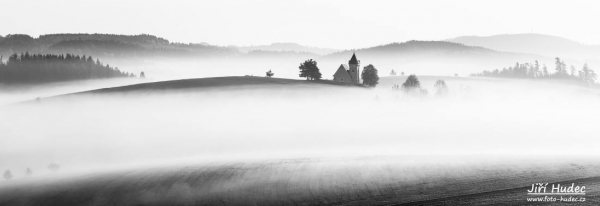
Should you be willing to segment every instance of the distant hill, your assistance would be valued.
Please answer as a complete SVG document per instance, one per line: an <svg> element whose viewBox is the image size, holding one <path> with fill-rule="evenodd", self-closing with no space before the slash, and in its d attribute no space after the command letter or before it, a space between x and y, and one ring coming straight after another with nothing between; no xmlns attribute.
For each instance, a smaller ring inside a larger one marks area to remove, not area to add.
<svg viewBox="0 0 600 206"><path fill-rule="evenodd" d="M599 58L600 54L600 45L587 45L564 38L560 37L540 34L503 34L505 35L483 36L464 36L448 39L448 41L473 46L478 46L500 51L537 54L552 57L560 57L584 60L582 59Z"/></svg>
<svg viewBox="0 0 600 206"><path fill-rule="evenodd" d="M242 52L247 52L255 50L268 51L285 51L300 52L300 53L304 52L313 53L319 55L323 55L330 54L340 50L325 48L311 47L305 46L295 43L275 43L268 45L251 46L239 47L235 47L237 48Z"/></svg>
<svg viewBox="0 0 600 206"><path fill-rule="evenodd" d="M23 53L27 52L34 53L64 54L69 53L77 55L91 55L102 58L161 57L246 57L251 58L256 57L260 58L271 57L289 57L294 56L298 58L312 58L320 55L329 54L338 50L313 47L308 47L293 43L276 43L269 45L244 47L232 46L227 47L211 45L205 42L194 44L174 43L162 38L147 34L133 35L101 34L52 34L42 35L36 38L23 34L11 34L4 37L0 37L0 55L5 56L9 56L15 53Z"/></svg>
<svg viewBox="0 0 600 206"><path fill-rule="evenodd" d="M338 52L318 58L319 64L324 66L328 70L335 70L342 63L347 64L354 51L360 61L361 59L361 68L369 64L373 64L382 74L387 75L391 69L400 72L434 75L450 75L456 73L467 75L485 68L502 68L502 66L514 64L516 62L530 62L536 60L552 62L551 58L538 55L505 52L501 52L481 47L469 46L458 43L439 41L410 41L401 43L395 43L351 51L349 50ZM332 73L335 71L328 71Z"/></svg>
<svg viewBox="0 0 600 206"><path fill-rule="evenodd" d="M77 55L92 55L102 58L106 57L110 58L127 57L146 57L150 56L155 57L187 57L191 56L195 57L234 56L240 54L236 49L205 44L192 44L172 43L165 39L147 34L135 35L93 34L56 34L42 35L37 38L22 34L12 34L0 39L0 55L4 56L8 56L14 53L39 53L60 54L69 53Z"/></svg>

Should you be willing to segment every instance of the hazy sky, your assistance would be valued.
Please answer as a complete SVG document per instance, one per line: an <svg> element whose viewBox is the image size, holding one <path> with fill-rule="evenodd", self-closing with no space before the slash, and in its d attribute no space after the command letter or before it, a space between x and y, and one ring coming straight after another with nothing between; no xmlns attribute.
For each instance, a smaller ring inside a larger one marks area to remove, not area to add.
<svg viewBox="0 0 600 206"><path fill-rule="evenodd" d="M600 44L600 11L600 1L503 0L493 1L474 0L456 1L427 1L423 0L409 1L376 0L366 1L331 0L300 1L296 0L224 0L216 1L182 0L161 1L147 0L28 0L24 1L0 0L0 35L23 33L35 36L51 33L85 33L152 34L178 42L206 42L219 45L256 45L277 42L296 42L304 45L345 49L351 49L414 39L421 40L438 40L465 35L488 35L512 33L540 33L560 36L588 44Z"/></svg>

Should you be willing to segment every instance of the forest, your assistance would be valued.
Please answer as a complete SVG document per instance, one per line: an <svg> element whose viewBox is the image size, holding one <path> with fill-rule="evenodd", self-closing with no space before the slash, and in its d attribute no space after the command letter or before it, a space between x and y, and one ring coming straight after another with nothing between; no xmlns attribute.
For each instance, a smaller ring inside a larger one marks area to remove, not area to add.
<svg viewBox="0 0 600 206"><path fill-rule="evenodd" d="M200 56L204 57L217 56L224 54L231 55L238 55L237 49L231 48L214 46L205 44L194 44L172 43L165 39L151 35L144 34L138 35L93 34L56 34L42 35L37 38L22 34L12 34L4 37L0 36L0 55L8 56L14 53L21 53L25 52L38 53L59 54L70 53L76 55L91 55L102 58L160 57L196 57Z"/></svg>
<svg viewBox="0 0 600 206"><path fill-rule="evenodd" d="M568 68L566 63L557 57L555 60L554 72L550 71L545 64L540 66L537 60L533 63L517 63L513 66L506 67L501 70L497 69L491 71L485 70L481 73L473 74L470 76L489 77L514 78L522 78L539 79L543 78L550 79L564 79L577 81L594 85L597 79L597 75L586 63L579 71L575 66L571 65Z"/></svg>
<svg viewBox="0 0 600 206"><path fill-rule="evenodd" d="M135 77L135 75L125 72L120 71L117 67L114 68L107 64L105 65L97 59L95 61L92 56L83 56L68 54L64 55L48 54L30 54L28 52L19 54L12 54L5 63L0 56L0 83L11 84L27 84L46 83L64 81L106 78L125 77Z"/></svg>

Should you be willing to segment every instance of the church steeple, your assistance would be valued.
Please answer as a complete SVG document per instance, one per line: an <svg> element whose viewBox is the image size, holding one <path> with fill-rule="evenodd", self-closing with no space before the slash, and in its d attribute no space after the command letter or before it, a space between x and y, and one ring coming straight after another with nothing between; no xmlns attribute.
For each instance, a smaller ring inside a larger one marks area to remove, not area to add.
<svg viewBox="0 0 600 206"><path fill-rule="evenodd" d="M349 61L349 69L348 73L349 73L354 83L360 83L359 76L360 76L359 71L359 67L360 61L357 60L355 53L354 52L350 60Z"/></svg>
<svg viewBox="0 0 600 206"><path fill-rule="evenodd" d="M350 61L349 60L349 64L359 64L359 63L355 55L355 53L353 53L353 54Z"/></svg>

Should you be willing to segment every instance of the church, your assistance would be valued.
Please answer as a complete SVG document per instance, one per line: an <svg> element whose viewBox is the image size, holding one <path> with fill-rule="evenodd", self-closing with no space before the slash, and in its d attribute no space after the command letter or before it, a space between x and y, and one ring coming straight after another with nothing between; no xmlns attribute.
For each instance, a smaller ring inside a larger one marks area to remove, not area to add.
<svg viewBox="0 0 600 206"><path fill-rule="evenodd" d="M356 57L355 53L353 53L353 54L347 65L342 63L333 76L333 81L340 82L356 83L360 83L359 74L359 68L360 62Z"/></svg>

